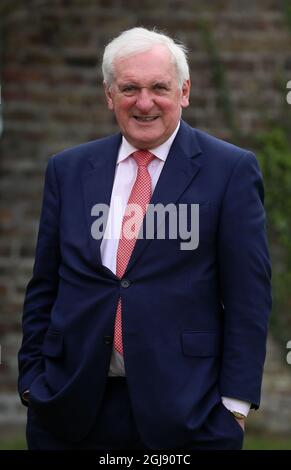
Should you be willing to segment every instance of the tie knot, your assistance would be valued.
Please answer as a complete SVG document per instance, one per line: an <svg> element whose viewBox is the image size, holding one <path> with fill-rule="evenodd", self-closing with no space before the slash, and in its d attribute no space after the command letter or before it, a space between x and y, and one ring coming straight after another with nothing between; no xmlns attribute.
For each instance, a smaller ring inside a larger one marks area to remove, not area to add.
<svg viewBox="0 0 291 470"><path fill-rule="evenodd" d="M141 166L143 167L147 167L149 164L155 157L152 153L147 150L138 150L133 153L132 156L136 162L139 168Z"/></svg>

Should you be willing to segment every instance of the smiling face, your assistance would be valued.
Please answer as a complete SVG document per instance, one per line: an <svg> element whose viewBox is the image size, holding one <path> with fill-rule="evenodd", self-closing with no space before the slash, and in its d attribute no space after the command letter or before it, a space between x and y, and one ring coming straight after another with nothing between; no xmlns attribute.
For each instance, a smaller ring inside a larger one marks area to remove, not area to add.
<svg viewBox="0 0 291 470"><path fill-rule="evenodd" d="M110 87L104 83L106 97L109 109L114 112L119 126L124 137L135 147L141 149L149 149L159 146L169 138L177 126L181 116L181 108L189 106L190 81L185 81L181 90L178 85L176 68L171 59L170 53L164 46L156 45L151 50L140 53L116 60L114 64L114 81Z"/></svg>

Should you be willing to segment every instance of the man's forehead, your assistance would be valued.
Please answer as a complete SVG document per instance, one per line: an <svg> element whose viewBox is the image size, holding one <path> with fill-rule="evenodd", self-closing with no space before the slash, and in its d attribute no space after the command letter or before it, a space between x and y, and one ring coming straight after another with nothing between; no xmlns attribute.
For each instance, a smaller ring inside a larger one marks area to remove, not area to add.
<svg viewBox="0 0 291 470"><path fill-rule="evenodd" d="M154 67L147 67L145 63L144 67L138 65L135 67L129 66L115 67L114 73L115 77L115 81L118 83L128 82L132 82L136 83L141 82L148 82L152 83L157 82L171 82L177 78L177 72L175 67L172 63L167 67L159 67L158 65Z"/></svg>
<svg viewBox="0 0 291 470"><path fill-rule="evenodd" d="M122 76L117 75L116 79L116 83L119 85L127 84L146 85L152 85L160 83L163 84L169 84L173 81L175 77L169 76L166 77L164 74L160 74L149 76L148 77L146 73L145 72L141 78L140 78L130 74Z"/></svg>

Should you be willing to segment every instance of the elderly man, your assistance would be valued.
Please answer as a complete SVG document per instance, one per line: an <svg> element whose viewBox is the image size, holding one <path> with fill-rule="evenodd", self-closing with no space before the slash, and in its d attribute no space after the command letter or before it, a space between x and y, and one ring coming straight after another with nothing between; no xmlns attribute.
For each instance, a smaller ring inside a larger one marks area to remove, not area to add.
<svg viewBox="0 0 291 470"><path fill-rule="evenodd" d="M114 112L121 133L61 152L48 161L33 277L27 288L23 317L23 342L19 354L19 391L23 404L28 405L27 440L30 449L241 449L243 440L245 419L250 409L259 407L268 320L271 303L270 286L270 269L266 239L262 179L254 154L191 127L181 120L181 110L189 104L190 80L185 48L163 34L142 28L134 28L121 34L106 46L103 59L104 86L109 109Z"/></svg>

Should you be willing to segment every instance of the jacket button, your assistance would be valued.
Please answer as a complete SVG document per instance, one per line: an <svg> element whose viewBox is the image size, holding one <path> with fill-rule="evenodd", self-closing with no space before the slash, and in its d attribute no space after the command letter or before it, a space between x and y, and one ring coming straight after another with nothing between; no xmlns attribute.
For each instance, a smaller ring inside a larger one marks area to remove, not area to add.
<svg viewBox="0 0 291 470"><path fill-rule="evenodd" d="M112 336L105 336L104 339L104 343L108 345L112 344Z"/></svg>
<svg viewBox="0 0 291 470"><path fill-rule="evenodd" d="M124 288L128 288L130 285L131 284L129 280L125 278L121 280L121 286Z"/></svg>

